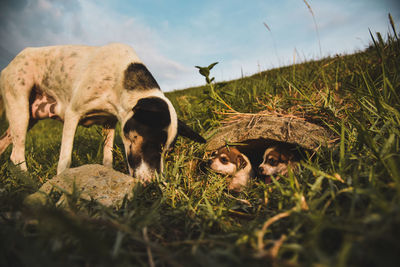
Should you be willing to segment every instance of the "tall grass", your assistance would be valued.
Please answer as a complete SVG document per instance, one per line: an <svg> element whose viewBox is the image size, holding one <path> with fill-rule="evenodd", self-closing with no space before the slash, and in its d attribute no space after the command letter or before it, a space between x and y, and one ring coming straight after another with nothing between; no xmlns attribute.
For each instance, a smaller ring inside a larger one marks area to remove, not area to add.
<svg viewBox="0 0 400 267"><path fill-rule="evenodd" d="M174 151L166 156L165 172L146 187L138 186L131 201L126 201L120 210L109 209L92 202L78 202L67 212L53 205L36 209L23 206L23 198L55 174L60 144L61 123L51 121L42 121L28 133L27 150L28 174L20 172L9 163L10 148L0 158L0 234L0 266L132 266L153 264L161 266L398 266L400 253L400 160L399 156L400 126L400 46L396 31L392 22L393 33L384 37L380 34L371 34L371 46L364 51L351 55L341 55L272 70L234 81L213 84L214 92L234 110L240 112L256 112L267 109L273 112L303 117L330 129L340 137L338 145L330 149L321 148L312 159L302 163L301 171L267 184L256 180L247 191L236 194L226 191L226 178L201 167L205 147L179 138ZM177 110L179 117L206 136L212 135L229 110L225 104L210 95L210 88L205 86L167 93ZM73 157L73 165L101 162L102 131L97 127L78 129ZM115 168L127 172L121 150L117 146ZM0 130L5 130L4 118Z"/></svg>

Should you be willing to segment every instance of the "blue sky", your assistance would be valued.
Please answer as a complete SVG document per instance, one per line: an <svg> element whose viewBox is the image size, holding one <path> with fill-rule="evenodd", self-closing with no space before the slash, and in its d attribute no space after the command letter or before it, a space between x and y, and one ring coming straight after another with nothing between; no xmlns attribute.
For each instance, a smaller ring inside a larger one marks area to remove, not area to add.
<svg viewBox="0 0 400 267"><path fill-rule="evenodd" d="M0 68L4 68L19 51L28 46L41 46L65 44L103 45L112 42L122 42L132 46L156 78L163 90L167 91L205 84L194 65L204 66L217 61L220 63L213 69L213 75L219 81L239 78L242 74L249 75L264 70L306 60L319 58L340 53L351 53L365 48L370 43L369 28L373 32L388 32L389 25L387 16L390 11L400 31L400 5L397 0L307 0L313 11L318 29L319 39L312 15L303 0L262 1L258 0L205 0L201 1L187 0L17 0L0 0ZM263 24L268 24L270 31Z"/></svg>

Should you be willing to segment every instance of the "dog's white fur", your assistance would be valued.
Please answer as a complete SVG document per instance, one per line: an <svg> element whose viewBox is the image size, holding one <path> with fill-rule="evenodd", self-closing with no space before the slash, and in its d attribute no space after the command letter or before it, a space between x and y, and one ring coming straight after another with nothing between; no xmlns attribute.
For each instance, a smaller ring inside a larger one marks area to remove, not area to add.
<svg viewBox="0 0 400 267"><path fill-rule="evenodd" d="M228 148L224 147L214 151L211 161L210 168L218 173L228 175L230 176L230 180L228 186L229 190L239 191L248 185L250 179L254 177L254 172L251 164L247 156L239 152L240 151L233 147Z"/></svg>
<svg viewBox="0 0 400 267"><path fill-rule="evenodd" d="M32 88L37 85L45 94L54 98L57 104L54 110L55 115L64 122L60 155L57 172L60 173L70 166L75 131L80 120L88 116L96 116L114 117L121 122L122 128L133 113L132 109L140 99L148 97L156 97L162 99L168 106L171 121L166 130L168 134L162 154L169 148L177 134L177 118L176 113L171 103L158 88L142 90L126 90L123 85L124 72L131 63L141 63L133 49L126 45L114 43L100 47L82 46L60 46L33 48L26 48L1 72L0 83L0 98L2 95L10 128L11 141L13 145L11 159L14 164L19 164L23 170L27 170L25 159L25 143L30 117L30 105L29 100ZM112 167L112 150L114 135L114 128L108 128L106 132L103 163L107 166ZM140 178L147 180L153 170L146 165L141 165L137 174ZM130 150L131 142L121 134L127 154ZM134 170L128 164L131 175ZM4 143L8 143L8 139L3 139Z"/></svg>

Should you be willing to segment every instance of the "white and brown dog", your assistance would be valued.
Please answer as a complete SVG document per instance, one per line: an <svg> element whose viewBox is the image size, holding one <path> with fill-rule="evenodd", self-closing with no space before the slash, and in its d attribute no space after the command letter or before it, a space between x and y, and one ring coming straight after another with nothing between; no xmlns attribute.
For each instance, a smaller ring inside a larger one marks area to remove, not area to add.
<svg viewBox="0 0 400 267"><path fill-rule="evenodd" d="M240 152L237 148L233 147L222 147L212 153L210 163L210 168L216 172L221 174L228 175L230 180L228 185L228 189L235 191L240 191L249 184L250 179L254 177L254 172L251 164L247 156Z"/></svg>
<svg viewBox="0 0 400 267"><path fill-rule="evenodd" d="M258 170L258 175L265 177L266 183L271 182L270 175L287 175L289 167L294 171L299 161L298 150L295 150L295 148L288 144L282 143L278 143L266 149L263 158L263 162L259 165Z"/></svg>
<svg viewBox="0 0 400 267"><path fill-rule="evenodd" d="M53 118L64 122L60 155L57 171L58 174L70 166L74 136L78 124L85 125L100 124L105 126L107 136L105 140L103 164L112 168L112 149L116 122L121 122L121 135L125 148L130 174L146 182L152 177L155 171L162 172L162 157L166 150L173 145L178 133L199 142L205 142L204 139L178 120L174 107L161 91L156 81L131 47L121 44L110 44L102 47L80 46L58 46L34 48L27 48L20 52L1 73L0 82L0 96L3 100L10 129L0 138L0 155L12 142L13 146L11 157L12 162L19 165L23 170L27 170L25 159L25 143L27 130L40 119Z"/></svg>

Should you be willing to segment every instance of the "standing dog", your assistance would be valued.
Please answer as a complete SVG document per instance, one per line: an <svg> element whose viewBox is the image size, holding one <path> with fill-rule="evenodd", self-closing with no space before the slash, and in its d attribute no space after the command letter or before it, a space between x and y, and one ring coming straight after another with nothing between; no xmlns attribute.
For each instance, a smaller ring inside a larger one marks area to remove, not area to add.
<svg viewBox="0 0 400 267"><path fill-rule="evenodd" d="M228 187L228 189L235 191L240 191L243 187L247 186L250 179L254 177L254 172L250 160L235 147L223 147L213 152L210 162L210 168L216 172L221 174L230 175L230 181Z"/></svg>
<svg viewBox="0 0 400 267"><path fill-rule="evenodd" d="M206 141L177 119L176 113L171 103L163 94L154 78L137 56L131 47L121 44L111 44L101 47L79 46L60 46L33 48L28 48L19 53L1 73L0 82L0 95L3 99L10 129L0 138L0 154L9 144L13 144L11 159L14 164L19 164L23 170L27 170L25 159L25 145L26 133L39 119L50 118L57 119L64 122L60 155L57 171L58 174L70 167L74 136L78 124L86 126L99 123L105 127L107 136L105 140L103 164L112 168L112 149L116 122L121 122L121 135L125 148L130 174L144 181L150 180L155 171L162 171L162 156L173 143L178 133L200 142Z"/></svg>

